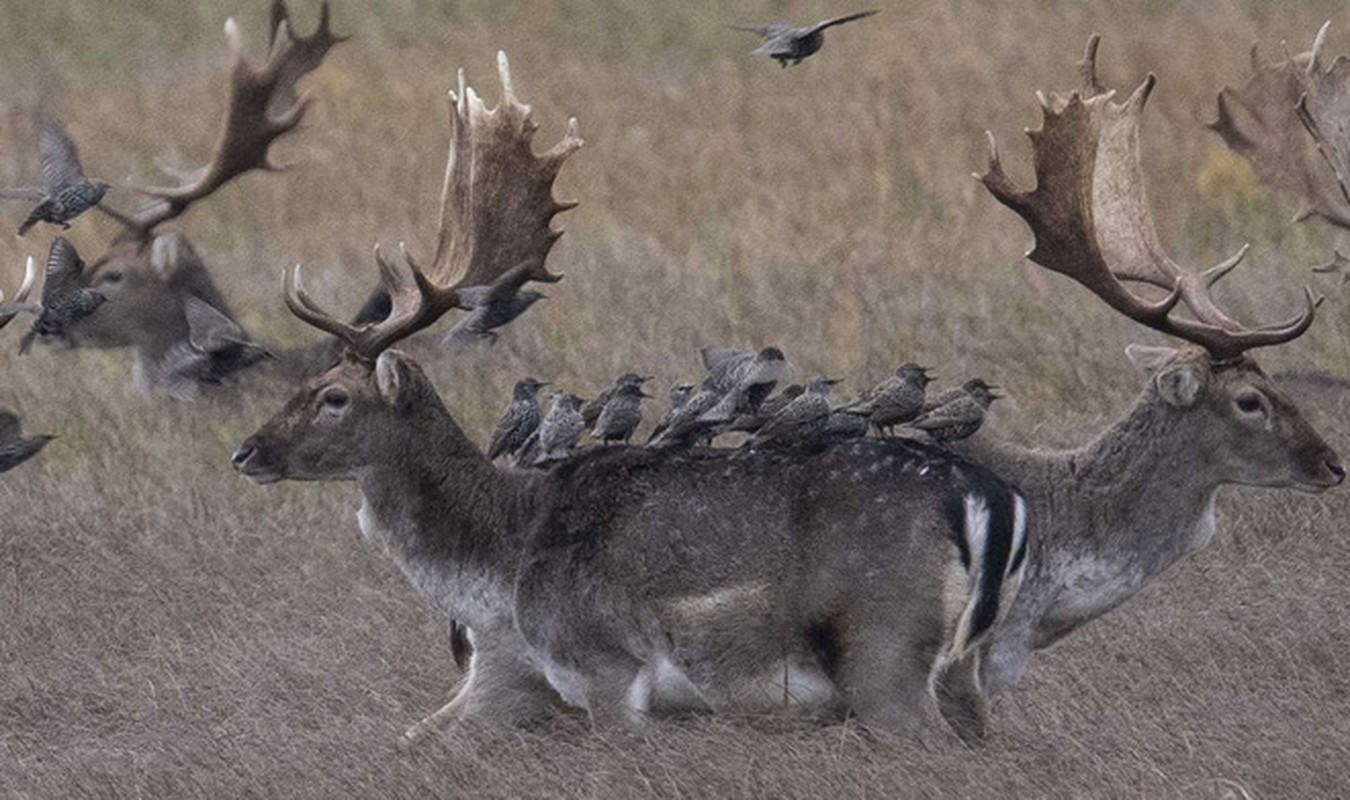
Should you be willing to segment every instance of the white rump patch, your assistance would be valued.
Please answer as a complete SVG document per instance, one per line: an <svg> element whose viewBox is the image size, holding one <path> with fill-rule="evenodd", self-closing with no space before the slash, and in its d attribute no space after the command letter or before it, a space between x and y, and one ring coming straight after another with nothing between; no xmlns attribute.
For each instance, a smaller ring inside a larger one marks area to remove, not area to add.
<svg viewBox="0 0 1350 800"><path fill-rule="evenodd" d="M1013 561L1024 544L1026 535L1027 515L1025 502L1021 495L1014 493L1013 510L1013 534L1008 557L1008 567L1005 577L1012 574ZM1024 557L1018 569L1024 568L1026 564L1026 558Z"/></svg>

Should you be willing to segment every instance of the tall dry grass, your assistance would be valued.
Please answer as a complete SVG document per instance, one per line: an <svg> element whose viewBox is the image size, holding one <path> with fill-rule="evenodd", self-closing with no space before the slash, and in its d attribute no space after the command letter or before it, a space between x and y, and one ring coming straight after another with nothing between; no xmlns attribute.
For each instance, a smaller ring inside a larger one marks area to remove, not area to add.
<svg viewBox="0 0 1350 800"><path fill-rule="evenodd" d="M1038 124L1034 90L1074 85L1073 66L1090 31L1104 34L1100 68L1109 85L1129 90L1151 69L1161 77L1144 133L1149 188L1163 239L1183 263L1205 266L1252 240L1250 262L1222 295L1244 317L1270 320L1294 309L1306 271L1342 239L1324 226L1288 224L1295 207L1264 189L1204 126L1219 87L1245 80L1248 44L1305 46L1321 21L1334 18L1333 50L1350 52L1350 20L1337 2L889 3L880 17L832 33L821 55L787 72L745 55L754 43L723 23L825 15L842 7L818 2L690 3L338 1L335 25L353 36L308 83L315 101L302 133L278 149L286 175L245 177L181 221L251 331L272 344L304 344L315 335L284 312L275 280L281 266L301 260L321 302L354 310L373 279L368 247L376 241L430 245L446 142L444 94L460 65L486 97L496 97L493 51L505 48L546 147L574 114L588 143L563 172L558 195L580 200L551 264L569 275L492 350L426 365L470 434L485 438L515 379L526 372L590 393L626 369L654 370L665 384L695 374L697 346L781 344L804 373L831 372L857 390L908 357L934 363L949 380L979 373L1010 389L991 420L992 433L1051 445L1076 441L1120 412L1139 387L1121 352L1126 342L1155 339L1020 258L1030 235L968 176L984 164L983 130L996 134L1016 175L1030 174L1022 128ZM1350 579L1344 499L1233 489L1221 495L1224 535L1126 607L1037 659L1027 680L999 701L991 746L973 754L934 735L926 747L864 736L853 726L824 728L773 721L697 720L663 725L639 740L594 738L568 720L541 731L462 731L408 757L393 752L395 733L446 699L453 680L443 621L422 608L393 566L357 540L351 487L289 484L260 490L229 473L228 452L281 403L287 385L229 402L167 407L130 391L128 353L49 352L21 359L0 347L0 403L61 438L31 464L0 478L0 793L9 796L820 796L1343 796L1350 753L1350 676L1345 665ZM0 182L38 175L29 112L41 99L61 109L91 171L118 181L154 178L153 156L204 157L221 109L224 16L235 12L257 53L265 21L264 3L24 3L0 1ZM1335 296L1308 337L1260 356L1267 369L1347 369L1350 317ZM9 289L22 256L46 247L46 232L0 243L0 285ZM70 232L82 252L97 254L114 229L91 216ZM1341 416L1310 411L1342 453L1350 428Z"/></svg>

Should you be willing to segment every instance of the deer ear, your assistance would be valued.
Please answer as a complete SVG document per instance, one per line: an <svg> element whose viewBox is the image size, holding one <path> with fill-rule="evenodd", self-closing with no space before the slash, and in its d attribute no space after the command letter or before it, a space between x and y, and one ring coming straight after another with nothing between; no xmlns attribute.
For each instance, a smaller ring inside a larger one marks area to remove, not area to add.
<svg viewBox="0 0 1350 800"><path fill-rule="evenodd" d="M376 362L376 380L378 389L382 398L389 406L396 407L402 406L413 390L414 379L411 367L404 356L397 351L387 350L379 355Z"/></svg>
<svg viewBox="0 0 1350 800"><path fill-rule="evenodd" d="M1194 404L1204 384L1204 378L1198 367L1192 363L1180 363L1164 369L1155 378L1159 393L1165 402L1177 408L1187 408Z"/></svg>
<svg viewBox="0 0 1350 800"><path fill-rule="evenodd" d="M1173 348L1131 344L1126 347L1125 352L1137 369L1146 376L1153 376L1179 352Z"/></svg>

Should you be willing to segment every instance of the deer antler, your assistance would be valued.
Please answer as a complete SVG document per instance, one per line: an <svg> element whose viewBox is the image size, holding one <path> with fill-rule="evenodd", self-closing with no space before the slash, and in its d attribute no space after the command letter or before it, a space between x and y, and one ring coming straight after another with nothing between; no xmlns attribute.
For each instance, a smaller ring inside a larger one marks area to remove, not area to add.
<svg viewBox="0 0 1350 800"><path fill-rule="evenodd" d="M569 119L563 139L540 157L534 155L529 144L537 125L530 119L531 109L516 99L505 54L497 53L503 100L496 108L487 108L459 72L458 89L450 93L452 138L447 161L435 258L431 271L424 271L401 245L401 260L407 272L375 250L383 288L390 294L392 310L382 322L359 325L346 324L323 311L304 293L298 266L284 277L286 304L302 320L341 339L353 355L371 360L393 343L429 325L453 308L469 306L459 290L482 286L519 286L530 280L556 283L563 276L546 270L545 259L561 233L550 228L553 216L577 205L553 200L552 185L564 161L583 144L577 133L576 119Z"/></svg>
<svg viewBox="0 0 1350 800"><path fill-rule="evenodd" d="M0 305L0 329L4 328L19 312L31 293L35 281L37 270L35 259L31 256L27 258L24 278L12 301ZM3 292L0 292L0 300L4 300Z"/></svg>
<svg viewBox="0 0 1350 800"><path fill-rule="evenodd" d="M1253 329L1245 328L1218 309L1208 290L1239 263L1247 250L1245 246L1232 258L1199 274L1184 271L1166 255L1153 223L1144 188L1139 152L1139 129L1145 104L1157 80L1151 73L1125 103L1113 103L1114 91L1104 91L1097 79L1095 61L1099 37L1091 37L1080 69L1084 83L1080 92L1039 94L1043 115L1042 129L1027 132L1032 141L1037 184L1033 192L1020 191L1006 176L991 134L989 172L977 177L998 200L1024 218L1035 235L1035 248L1026 255L1035 263L1074 279L1122 314L1153 329L1205 347L1217 361L1233 359L1250 349L1284 343L1302 334L1312 322L1318 302L1308 289L1306 310L1290 321ZM1127 289L1125 281L1144 283L1166 290L1169 294L1160 302L1149 302ZM1195 319L1178 318L1170 314L1180 301Z"/></svg>
<svg viewBox="0 0 1350 800"><path fill-rule="evenodd" d="M156 199L138 213L128 216L116 215L133 234L144 236L157 226L182 214L191 204L210 195L229 181L251 170L274 170L267 157L271 143L297 126L304 116L308 101L297 97L296 85L300 78L317 67L331 47L346 39L331 33L329 3L323 2L316 32L305 38L295 34L284 0L274 0L271 11L271 33L269 55L262 67L255 67L243 58L240 32L233 18L226 21L225 32L232 54L231 85L226 119L209 164L189 174L191 179L179 186L141 189Z"/></svg>
<svg viewBox="0 0 1350 800"><path fill-rule="evenodd" d="M1254 45L1251 54L1253 76L1241 90L1225 88L1218 94L1218 117L1209 127L1219 134L1230 148L1247 159L1263 181L1291 195L1301 204L1296 221L1317 215L1335 226L1350 228L1350 204L1344 188L1350 174L1345 171L1348 166L1345 133L1341 125L1333 120L1344 120L1350 109L1350 69L1339 58L1329 72L1323 73L1318 65L1329 23L1320 30L1312 52L1286 57L1280 62L1262 64ZM1335 137L1340 143L1340 159L1335 156L1336 149L1323 135ZM1306 108L1303 99L1305 93L1310 96Z"/></svg>

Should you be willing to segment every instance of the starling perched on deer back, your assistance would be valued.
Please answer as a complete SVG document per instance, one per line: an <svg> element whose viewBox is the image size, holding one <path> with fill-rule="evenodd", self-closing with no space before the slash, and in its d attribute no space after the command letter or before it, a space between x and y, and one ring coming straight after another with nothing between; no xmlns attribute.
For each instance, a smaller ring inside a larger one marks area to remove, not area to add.
<svg viewBox="0 0 1350 800"><path fill-rule="evenodd" d="M735 29L754 33L764 39L764 43L751 54L764 55L777 60L784 69L790 64L795 65L822 49L824 31L829 28L876 14L876 9L820 21L807 27L795 27L789 24L779 23L760 26L730 26Z"/></svg>
<svg viewBox="0 0 1350 800"><path fill-rule="evenodd" d="M730 433L734 432L753 433L758 430L769 420L794 400L805 392L805 387L799 384L792 384L777 395L764 400L755 411L738 415L735 419L721 429L720 433Z"/></svg>
<svg viewBox="0 0 1350 800"><path fill-rule="evenodd" d="M993 392L997 387L989 385L981 379L974 379L965 383L961 394L929 411L908 425L926 432L940 444L964 439L974 434L982 425L987 410L994 400L1003 396Z"/></svg>
<svg viewBox="0 0 1350 800"><path fill-rule="evenodd" d="M36 200L38 204L19 227L19 235L24 235L39 222L47 222L69 228L69 221L100 203L110 186L105 182L86 179L75 145L59 120L49 116L42 122L39 133L39 150L44 179L43 189L10 189L0 194L10 198Z"/></svg>
<svg viewBox="0 0 1350 800"><path fill-rule="evenodd" d="M774 445L792 445L813 439L824 426L831 412L828 398L832 387L840 381L819 376L811 382L804 393L789 403L765 424L747 441L745 446L752 448Z"/></svg>
<svg viewBox="0 0 1350 800"><path fill-rule="evenodd" d="M605 389L593 400L586 404L582 412L585 423L587 428L594 428L602 412L606 405L620 387L628 384L640 386L650 380L652 376L642 376L631 372L623 375L615 382L614 386Z"/></svg>
<svg viewBox="0 0 1350 800"><path fill-rule="evenodd" d="M621 381L614 393L605 405L596 421L592 435L603 442L621 441L627 444L642 420L641 405L642 399L651 397L642 391L641 382L626 382Z"/></svg>
<svg viewBox="0 0 1350 800"><path fill-rule="evenodd" d="M40 307L36 312L37 318L30 329L20 340L20 354L27 353L36 337L64 337L69 329L92 313L106 301L106 297L97 291L83 288L80 284L80 277L85 266L72 244L62 237L57 237L49 251Z"/></svg>
<svg viewBox="0 0 1350 800"><path fill-rule="evenodd" d="M537 453L531 461L527 462L522 458L520 462L538 464L553 460L564 458L575 448L586 428L581 412L583 400L575 394L556 392L551 395L550 407L537 432L538 442Z"/></svg>
<svg viewBox="0 0 1350 800"><path fill-rule="evenodd" d="M649 440L648 445L658 447L691 446L701 439L708 440L708 435L716 423L702 420L704 414L717 406L723 395L718 389L715 380L709 376L703 382L699 390L695 393L676 411L671 415L669 423L666 428Z"/></svg>
<svg viewBox="0 0 1350 800"><path fill-rule="evenodd" d="M504 454L515 454L525 443L540 425L541 415L537 397L538 389L549 384L540 382L530 376L517 382L513 390L513 401L495 429L488 453L489 460L494 460Z"/></svg>
<svg viewBox="0 0 1350 800"><path fill-rule="evenodd" d="M844 408L850 412L864 416L877 431L889 433L895 425L911 421L924 410L926 387L931 381L926 368L913 363L906 363L897 369L894 376L866 391L853 403Z"/></svg>
<svg viewBox="0 0 1350 800"><path fill-rule="evenodd" d="M694 384L683 383L674 385L669 392L669 408L667 412L648 437L648 444L667 429L672 419L689 400L694 395Z"/></svg>
<svg viewBox="0 0 1350 800"><path fill-rule="evenodd" d="M15 415L7 411L0 411L0 473L13 469L35 455L45 447L47 443L57 437L50 435L43 435L28 437L23 436L20 422Z"/></svg>

